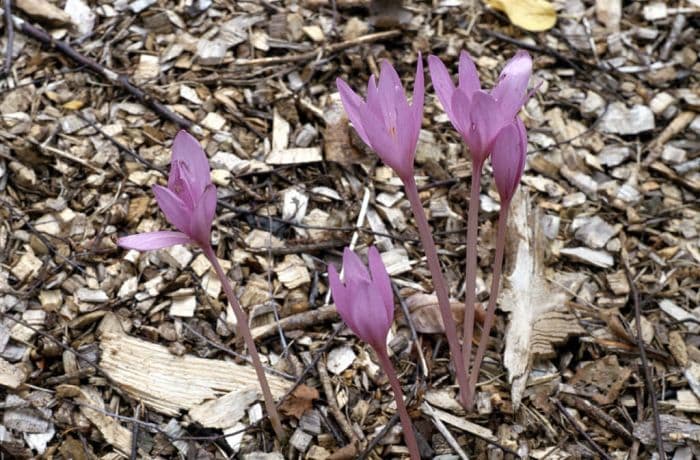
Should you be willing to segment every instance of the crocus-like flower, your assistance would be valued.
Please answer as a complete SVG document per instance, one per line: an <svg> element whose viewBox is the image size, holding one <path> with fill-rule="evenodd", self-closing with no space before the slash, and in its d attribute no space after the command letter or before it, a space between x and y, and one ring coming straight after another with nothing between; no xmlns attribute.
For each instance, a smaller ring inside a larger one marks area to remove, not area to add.
<svg viewBox="0 0 700 460"><path fill-rule="evenodd" d="M211 182L208 159L197 140L184 130L179 132L173 142L173 154L167 188L159 185L154 185L152 189L158 204L167 220L180 231L160 231L126 236L118 239L117 243L122 247L139 250L153 250L179 244L195 243L202 247L209 247L212 222L216 211L216 188Z"/></svg>
<svg viewBox="0 0 700 460"><path fill-rule="evenodd" d="M369 78L366 102L352 90L342 79L338 78L336 82L344 107L359 136L376 152L379 157L403 179L413 175L415 152L421 126L424 102L424 80L422 59L419 54L414 85L412 103L408 103L402 84L396 71L388 61L382 61L378 86L373 75Z"/></svg>
<svg viewBox="0 0 700 460"><path fill-rule="evenodd" d="M532 70L532 59L526 51L520 50L506 65L501 73L496 87L489 93L482 90L475 66L470 56L464 51L460 54L459 65L458 85L455 87L445 66L439 58L431 55L428 59L431 77L436 93L453 125L469 147L472 157L476 163L482 164L491 152L495 138L504 127L515 122L515 117L527 99L527 86Z"/></svg>
<svg viewBox="0 0 700 460"><path fill-rule="evenodd" d="M403 430L403 434L412 460L420 460L420 453L415 435L403 397L403 392L395 370L387 352L386 341L388 332L393 320L394 300L390 279L385 266L376 248L370 247L368 253L368 270L355 253L346 247L343 256L345 283L341 282L334 266L329 264L328 273L330 288L338 312L343 320L359 338L368 343L375 351L380 364L387 376L394 395Z"/></svg>
<svg viewBox="0 0 700 460"><path fill-rule="evenodd" d="M371 246L368 253L369 271L354 252L346 247L343 256L344 274L345 282L341 282L335 267L331 264L328 269L329 282L333 298L338 312L342 319L358 337L372 346L376 350L385 350L388 331L393 321L394 302L390 279L385 266L376 248Z"/></svg>
<svg viewBox="0 0 700 460"><path fill-rule="evenodd" d="M527 136L525 127L522 121L516 117L516 122L503 128L497 136L493 144L491 160L494 178L501 200L503 206L508 206L519 184L525 165L527 149Z"/></svg>

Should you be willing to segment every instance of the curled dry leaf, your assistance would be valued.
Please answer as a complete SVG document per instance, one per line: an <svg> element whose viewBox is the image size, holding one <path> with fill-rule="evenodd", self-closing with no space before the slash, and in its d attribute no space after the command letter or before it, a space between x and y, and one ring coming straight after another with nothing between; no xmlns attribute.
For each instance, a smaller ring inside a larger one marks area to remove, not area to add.
<svg viewBox="0 0 700 460"><path fill-rule="evenodd" d="M444 333L444 327L439 309L437 298L435 294L416 293L410 296L406 300L406 304L416 331L423 334L433 334ZM456 300L451 300L450 304L453 317L457 325L462 324L464 316L464 303ZM484 311L481 305L476 305L476 321L483 322Z"/></svg>
<svg viewBox="0 0 700 460"><path fill-rule="evenodd" d="M319 398L319 393L317 389L301 384L293 391L289 398L284 401L279 409L286 415L299 419L306 411L311 409L313 405L313 401Z"/></svg>
<svg viewBox="0 0 700 460"><path fill-rule="evenodd" d="M554 7L551 3L545 0L485 0L490 7L503 12L507 15L511 23L526 30L533 31L542 31L550 29L555 25L557 17Z"/></svg>

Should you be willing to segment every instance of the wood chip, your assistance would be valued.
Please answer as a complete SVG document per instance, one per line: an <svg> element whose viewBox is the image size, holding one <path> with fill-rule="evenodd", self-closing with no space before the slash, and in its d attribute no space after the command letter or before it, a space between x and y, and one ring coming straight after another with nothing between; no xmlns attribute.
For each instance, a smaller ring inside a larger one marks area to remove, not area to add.
<svg viewBox="0 0 700 460"><path fill-rule="evenodd" d="M177 416L180 410L189 410L208 400L215 400L221 391L230 392L258 388L256 375L252 367L219 360L197 358L189 355L177 356L170 353L166 347L121 334L105 333L100 341L101 357L100 365L133 397L142 400L149 407L165 415ZM276 376L268 375L268 381L274 397L279 398L286 392L290 383Z"/></svg>

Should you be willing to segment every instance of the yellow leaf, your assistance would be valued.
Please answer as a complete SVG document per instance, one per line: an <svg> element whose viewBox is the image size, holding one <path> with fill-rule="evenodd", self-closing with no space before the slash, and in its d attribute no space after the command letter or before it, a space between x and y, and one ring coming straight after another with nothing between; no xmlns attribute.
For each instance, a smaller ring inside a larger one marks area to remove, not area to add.
<svg viewBox="0 0 700 460"><path fill-rule="evenodd" d="M63 108L67 109L68 110L78 110L84 106L84 102L79 100L72 100L63 104Z"/></svg>
<svg viewBox="0 0 700 460"><path fill-rule="evenodd" d="M529 31L542 31L547 30L554 26L557 18L554 6L549 2L545 0L485 0L490 7L503 12L507 15L512 24Z"/></svg>

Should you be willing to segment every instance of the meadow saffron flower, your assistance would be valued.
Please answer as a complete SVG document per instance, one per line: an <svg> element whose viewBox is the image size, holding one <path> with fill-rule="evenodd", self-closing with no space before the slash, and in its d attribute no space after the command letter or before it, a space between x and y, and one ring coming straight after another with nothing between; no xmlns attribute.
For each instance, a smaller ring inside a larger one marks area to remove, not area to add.
<svg viewBox="0 0 700 460"><path fill-rule="evenodd" d="M403 179L413 175L415 153L422 121L424 101L424 82L422 58L419 53L412 100L409 104L399 77L392 65L386 60L382 61L378 85L372 75L368 81L366 101L358 95L340 78L335 81L349 119L364 142L374 150L381 159Z"/></svg>
<svg viewBox="0 0 700 460"><path fill-rule="evenodd" d="M378 252L375 247L371 247L368 252L369 272L354 252L346 247L343 256L344 275L345 283L341 282L338 274L334 266L330 265L328 269L329 282L337 310L342 319L358 337L376 349L386 348L386 340L388 332L393 321L394 311L394 300L389 276Z"/></svg>
<svg viewBox="0 0 700 460"><path fill-rule="evenodd" d="M469 147L470 153L475 164L482 164L491 152L492 146L496 137L503 128L515 122L515 117L528 98L527 88L532 69L532 59L526 51L521 50L507 63L501 73L497 84L490 93L483 90L473 61L467 52L461 51L458 69L458 86L454 85L450 75L445 66L439 58L432 55L428 58L431 77L435 91L453 125Z"/></svg>
<svg viewBox="0 0 700 460"><path fill-rule="evenodd" d="M330 289L339 315L355 334L374 349L381 366L387 376L394 395L403 429L403 434L412 460L420 460L420 454L411 421L403 397L403 392L395 370L387 352L387 335L393 321L394 299L390 278L378 251L375 247L370 247L368 253L368 270L354 252L346 247L343 254L344 282L341 282L337 271L333 265L329 265L328 272Z"/></svg>
<svg viewBox="0 0 700 460"><path fill-rule="evenodd" d="M431 273L450 351L453 357L462 356L455 322L451 312L448 288L440 264L437 251L432 234L418 191L414 175L414 162L416 148L421 126L424 100L424 82L422 58L419 53L414 86L413 99L409 105L399 78L393 67L386 61L382 62L379 85L375 84L374 75L369 78L366 103L341 79L336 80L341 99L349 118L359 135L377 154L387 165L393 169L403 182L407 198L411 205L425 253L428 266ZM468 384L466 372L460 359L455 359L456 378L464 396Z"/></svg>
<svg viewBox="0 0 700 460"><path fill-rule="evenodd" d="M472 161L472 172L467 227L465 285L465 314L462 351L464 367L468 372L471 355L474 324L474 305L476 297L476 246L477 242L480 183L484 162L493 152L497 141L499 152L494 172L499 191L511 196L514 192L515 171L524 164L524 154L520 154L524 128L517 115L528 97L527 88L532 70L532 59L526 51L520 49L506 65L500 75L497 84L490 93L483 90L473 61L466 51L461 51L458 67L458 85L454 85L447 69L439 58L431 55L428 59L431 78L435 91L454 127L461 135L468 148ZM466 398L466 408L471 407L474 396L475 375L471 375ZM479 374L476 367L472 374ZM509 203L502 203L506 208Z"/></svg>
<svg viewBox="0 0 700 460"><path fill-rule="evenodd" d="M173 154L167 188L159 185L154 185L152 189L158 204L169 223L180 231L159 231L126 236L118 239L117 244L123 247L143 251L163 248L178 244L194 243L203 247L209 245L212 222L216 211L216 188L211 182L208 160L198 141L184 130L179 132L173 142Z"/></svg>
<svg viewBox="0 0 700 460"><path fill-rule="evenodd" d="M516 122L502 129L494 141L492 149L491 161L494 179L498 191L501 199L501 206L508 206L516 190L522 176L526 160L527 148L527 136L526 129L522 121L516 117Z"/></svg>
<svg viewBox="0 0 700 460"><path fill-rule="evenodd" d="M212 223L215 215L217 200L215 187L211 182L209 162L198 141L184 130L179 132L173 142L173 153L167 188L159 185L154 185L152 189L158 204L169 223L180 231L159 231L126 236L118 239L117 244L125 248L143 251L163 248L178 244L194 244L198 245L213 267L221 283L226 296L236 316L238 332L243 337L260 385L272 426L278 438L282 439L286 437L248 323L248 317L241 307L233 291L231 284L212 247L210 240Z"/></svg>

